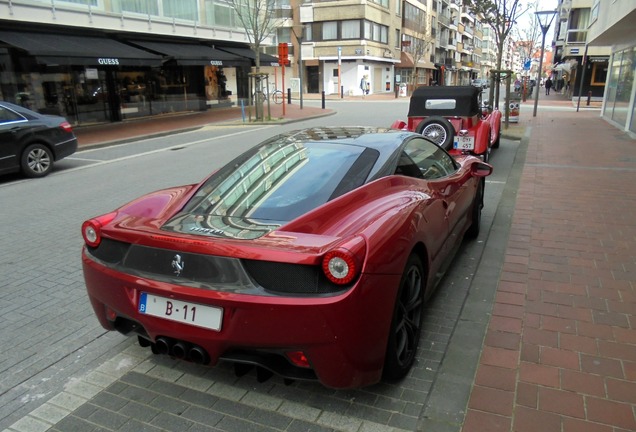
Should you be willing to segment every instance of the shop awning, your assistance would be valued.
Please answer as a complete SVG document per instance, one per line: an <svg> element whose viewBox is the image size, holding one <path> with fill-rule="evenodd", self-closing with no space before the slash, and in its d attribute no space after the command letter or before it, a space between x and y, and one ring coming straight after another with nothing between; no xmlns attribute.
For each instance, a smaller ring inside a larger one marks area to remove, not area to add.
<svg viewBox="0 0 636 432"><path fill-rule="evenodd" d="M573 65L569 62L564 62L566 63L561 63L553 66L552 69L553 71L560 72L570 73L573 67ZM574 67L576 66L575 64Z"/></svg>
<svg viewBox="0 0 636 432"><path fill-rule="evenodd" d="M232 67L239 66L250 66L249 60L237 55L216 49L206 45L191 43L176 43L153 41L148 41L130 40L129 42L137 46L163 55L169 60L175 60L179 65L190 66L195 66L199 65L206 66Z"/></svg>
<svg viewBox="0 0 636 432"><path fill-rule="evenodd" d="M400 57L400 62L395 64L395 68L407 68L412 69L414 66L414 61L413 56L409 53L402 51ZM421 58L417 65L418 68L431 69L435 69L435 65L431 63L423 61Z"/></svg>
<svg viewBox="0 0 636 432"><path fill-rule="evenodd" d="M0 41L22 50L35 57L38 63L50 65L114 66L160 66L162 61L161 57L105 37L93 36L65 35L67 34L0 31Z"/></svg>
<svg viewBox="0 0 636 432"><path fill-rule="evenodd" d="M254 51L248 48L229 47L223 46L218 46L218 49L248 59L252 62L252 65L255 65L255 61L256 57ZM279 66L278 58L264 53L260 53L260 66Z"/></svg>

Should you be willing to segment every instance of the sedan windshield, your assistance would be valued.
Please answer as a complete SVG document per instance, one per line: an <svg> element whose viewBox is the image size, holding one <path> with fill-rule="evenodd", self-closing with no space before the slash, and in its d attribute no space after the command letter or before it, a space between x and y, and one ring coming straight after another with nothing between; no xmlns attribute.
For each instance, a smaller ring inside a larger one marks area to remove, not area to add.
<svg viewBox="0 0 636 432"><path fill-rule="evenodd" d="M357 146L334 142L283 142L277 141L261 147L241 164L235 165L230 164L209 179L199 190L185 210L191 214L229 218L245 218L262 223L267 221L277 223L289 221L363 184L378 156L376 151Z"/></svg>

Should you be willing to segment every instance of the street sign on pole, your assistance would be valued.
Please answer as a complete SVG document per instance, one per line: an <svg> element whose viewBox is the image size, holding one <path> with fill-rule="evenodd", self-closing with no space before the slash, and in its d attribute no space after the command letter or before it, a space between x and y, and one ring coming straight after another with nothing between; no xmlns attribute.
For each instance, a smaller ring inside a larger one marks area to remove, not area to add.
<svg viewBox="0 0 636 432"><path fill-rule="evenodd" d="M524 66L523 69L529 71L531 67L531 60L530 58L526 58L524 62Z"/></svg>

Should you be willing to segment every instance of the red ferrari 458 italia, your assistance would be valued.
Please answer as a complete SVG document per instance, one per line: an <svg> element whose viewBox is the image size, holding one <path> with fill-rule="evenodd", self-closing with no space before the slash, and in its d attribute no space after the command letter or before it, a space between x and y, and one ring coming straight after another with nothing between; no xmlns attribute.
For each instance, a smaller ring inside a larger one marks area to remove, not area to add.
<svg viewBox="0 0 636 432"><path fill-rule="evenodd" d="M353 128L313 128L277 135L244 153L199 183L150 193L110 213L86 221L81 228L85 244L81 255L89 299L103 328L137 336L141 345L152 348L152 352L211 366L221 361L232 361L240 372L247 366L256 366L259 379L275 373L292 380L317 380L332 388L352 388L404 377L414 362L420 335L424 304L465 235L478 236L486 177L492 173L492 166L471 155L453 156L421 135L406 131L357 127Z"/></svg>

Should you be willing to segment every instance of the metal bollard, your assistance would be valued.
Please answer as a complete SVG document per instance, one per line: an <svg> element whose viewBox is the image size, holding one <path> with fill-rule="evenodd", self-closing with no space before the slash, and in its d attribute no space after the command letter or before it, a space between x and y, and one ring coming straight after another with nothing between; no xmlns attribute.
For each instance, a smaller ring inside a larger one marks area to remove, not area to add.
<svg viewBox="0 0 636 432"><path fill-rule="evenodd" d="M291 88L288 88L287 91L287 101L288 105L291 105L292 102L290 101L292 100L291 97Z"/></svg>
<svg viewBox="0 0 636 432"><path fill-rule="evenodd" d="M588 92L587 101L587 106L589 106L591 102L592 92L590 91Z"/></svg>
<svg viewBox="0 0 636 432"><path fill-rule="evenodd" d="M325 109L325 91L322 91L322 109Z"/></svg>
<svg viewBox="0 0 636 432"><path fill-rule="evenodd" d="M340 89L340 97L341 99L344 98L344 86L341 86Z"/></svg>

